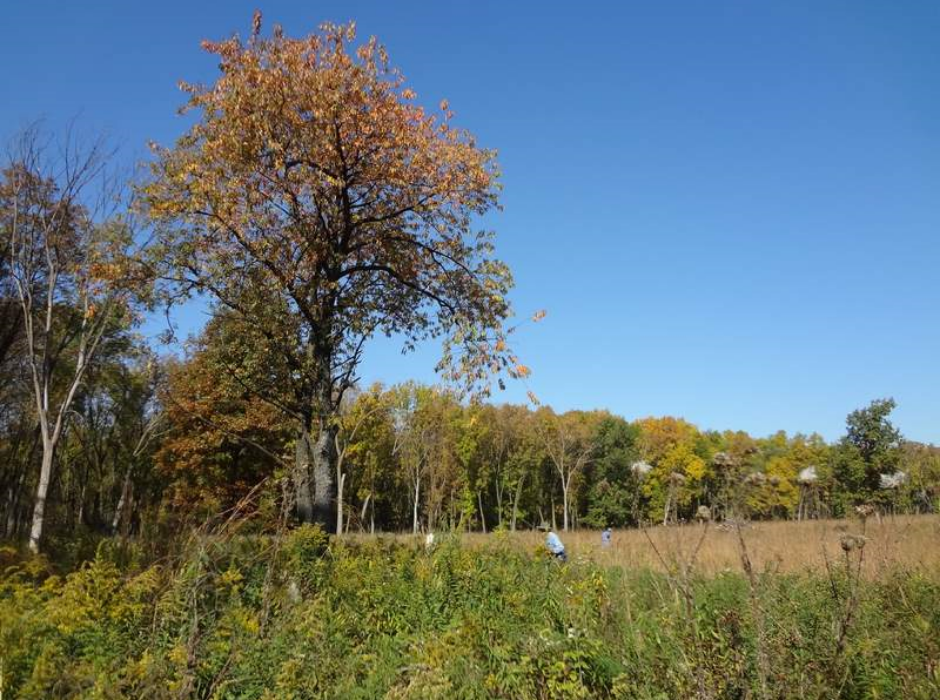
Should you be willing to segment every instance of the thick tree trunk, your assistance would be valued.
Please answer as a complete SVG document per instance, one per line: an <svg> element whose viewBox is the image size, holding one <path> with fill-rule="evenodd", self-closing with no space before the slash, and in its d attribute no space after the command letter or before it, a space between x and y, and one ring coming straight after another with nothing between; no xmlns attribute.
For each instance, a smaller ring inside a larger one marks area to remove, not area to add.
<svg viewBox="0 0 940 700"><path fill-rule="evenodd" d="M33 512L29 543L29 549L34 553L39 553L39 544L44 526L46 501L50 484L54 454L54 443L44 438L40 475Z"/></svg>
<svg viewBox="0 0 940 700"><path fill-rule="evenodd" d="M297 438L295 448L295 460L292 478L293 483L295 512L298 519L304 523L310 523L314 521L314 510L312 496L312 449L309 423L303 422L301 426Z"/></svg>
<svg viewBox="0 0 940 700"><path fill-rule="evenodd" d="M333 531L334 522L332 516L334 500L334 474L336 457L335 448L335 428L323 425L313 445L312 475L313 479L313 521L322 524L328 531Z"/></svg>

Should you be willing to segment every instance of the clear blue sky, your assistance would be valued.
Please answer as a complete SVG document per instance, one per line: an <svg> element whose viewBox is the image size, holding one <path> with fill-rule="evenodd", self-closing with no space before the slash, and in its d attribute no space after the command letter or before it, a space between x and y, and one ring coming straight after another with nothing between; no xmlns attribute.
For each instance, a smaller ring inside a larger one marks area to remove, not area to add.
<svg viewBox="0 0 940 700"><path fill-rule="evenodd" d="M293 36L309 32L322 20L357 20L361 36L377 34L428 105L447 97L462 123L501 155L505 211L491 220L518 283L513 300L522 315L545 307L549 317L521 332L517 346L534 371L529 387L556 409L606 407L627 417L679 414L704 428L743 429L759 436L780 429L840 436L846 413L876 397L893 395L899 403L894 420L911 439L940 442L940 39L940 3L936 2L603 2L175 2L62 2L14 0L5 4L0 32L0 138L42 114L54 125L77 113L86 127L107 129L122 143L127 156L143 157L148 138L168 145L183 129L177 80L212 81L216 63L198 48L199 40L247 32L255 5ZM433 379L434 347L402 359L395 349L377 342L362 371L366 380ZM190 329L201 317L192 311L179 320ZM503 397L521 401L525 391L516 386Z"/></svg>

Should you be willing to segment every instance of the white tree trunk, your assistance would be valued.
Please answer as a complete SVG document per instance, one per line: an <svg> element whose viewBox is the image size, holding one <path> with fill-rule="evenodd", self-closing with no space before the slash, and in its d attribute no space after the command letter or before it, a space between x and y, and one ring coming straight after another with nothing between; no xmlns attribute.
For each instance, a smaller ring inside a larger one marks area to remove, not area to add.
<svg viewBox="0 0 940 700"><path fill-rule="evenodd" d="M562 481L563 499L563 529L566 533L569 529L569 503L568 499L569 489L569 484L564 480Z"/></svg>
<svg viewBox="0 0 940 700"><path fill-rule="evenodd" d="M121 524L124 508L127 501L131 482L131 477L133 466L127 469L119 498L112 520L111 529L112 534L116 534Z"/></svg>
<svg viewBox="0 0 940 700"><path fill-rule="evenodd" d="M39 553L39 546L44 526L45 508L51 476L55 444L50 440L44 439L40 475L34 507L29 542L29 549L34 553Z"/></svg>
<svg viewBox="0 0 940 700"><path fill-rule="evenodd" d="M364 525L367 511L372 494L371 495L371 491L366 497L363 504L361 511L359 520L360 532L364 529Z"/></svg>

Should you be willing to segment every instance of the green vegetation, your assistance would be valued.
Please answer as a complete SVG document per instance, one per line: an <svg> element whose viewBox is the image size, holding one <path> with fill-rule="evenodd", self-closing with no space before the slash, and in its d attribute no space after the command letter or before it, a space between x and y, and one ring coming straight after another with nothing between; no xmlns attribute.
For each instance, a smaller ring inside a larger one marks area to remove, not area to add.
<svg viewBox="0 0 940 700"><path fill-rule="evenodd" d="M853 549L828 574L723 574L706 578L677 568L671 575L600 567L583 560L562 566L540 554L520 550L498 535L483 547L468 547L449 537L432 550L379 539L359 542L329 540L315 527L303 526L283 536L247 535L194 538L179 555L145 567L135 562L135 552L114 541L103 541L95 558L66 575L51 575L41 558L19 560L7 550L0 588L0 647L3 651L4 690L13 697L388 698L708 698L937 697L940 692L940 584L936 577L902 571L871 581L854 575L861 550Z"/></svg>

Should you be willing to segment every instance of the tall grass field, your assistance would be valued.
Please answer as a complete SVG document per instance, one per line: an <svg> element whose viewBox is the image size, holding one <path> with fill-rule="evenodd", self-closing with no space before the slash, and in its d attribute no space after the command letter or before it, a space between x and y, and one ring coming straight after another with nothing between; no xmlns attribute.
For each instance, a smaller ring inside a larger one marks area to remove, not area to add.
<svg viewBox="0 0 940 700"><path fill-rule="evenodd" d="M0 549L0 651L3 699L12 698L447 698L646 698L940 698L940 517L923 516L863 522L824 521L718 526L697 525L615 532L611 547L602 549L598 532L561 533L571 555L565 564L546 556L539 534L437 535L433 548L406 536L329 538L315 527L305 526L279 534L234 529L196 537L155 561L130 542L101 540L92 558L68 570L9 548Z"/></svg>

